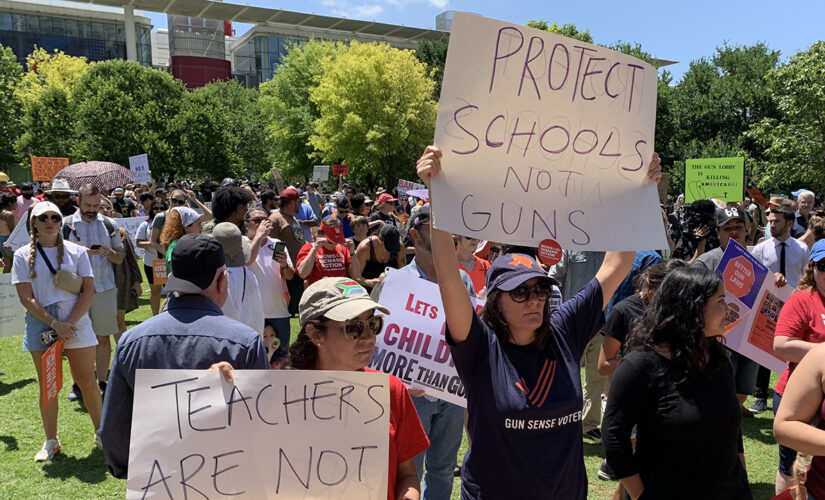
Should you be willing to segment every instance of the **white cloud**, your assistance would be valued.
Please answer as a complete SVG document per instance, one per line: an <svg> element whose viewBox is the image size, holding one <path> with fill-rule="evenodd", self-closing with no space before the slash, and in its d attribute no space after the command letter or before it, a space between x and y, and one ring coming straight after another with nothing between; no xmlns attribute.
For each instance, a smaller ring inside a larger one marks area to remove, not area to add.
<svg viewBox="0 0 825 500"><path fill-rule="evenodd" d="M345 17L351 19L372 20L384 12L384 5L392 6L398 9L402 9L411 4L425 3L440 10L445 10L448 4L449 0L380 0L369 3L358 3L348 0L318 0L320 4L331 9L331 13L336 16Z"/></svg>

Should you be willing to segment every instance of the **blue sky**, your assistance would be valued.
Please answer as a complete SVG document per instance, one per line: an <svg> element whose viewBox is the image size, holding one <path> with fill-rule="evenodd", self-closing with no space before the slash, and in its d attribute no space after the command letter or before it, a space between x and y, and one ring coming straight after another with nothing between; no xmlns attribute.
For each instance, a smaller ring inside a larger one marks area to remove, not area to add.
<svg viewBox="0 0 825 500"><path fill-rule="evenodd" d="M593 0L588 2L547 0L542 1L508 0L504 1L478 0L227 0L233 2L322 15L338 16L425 28L435 28L435 16L445 10L468 11L488 17L521 24L534 19L543 19L549 22L574 23L581 29L588 28L597 43L608 44L618 40L640 43L645 50L657 58L679 61L677 65L668 68L678 80L687 69L691 60L712 56L716 47L726 42L735 46L764 42L772 49L780 50L784 58L824 38L825 0L787 0L783 2L759 0L641 0L637 1ZM166 26L166 15L148 13L156 28ZM238 35L249 28L246 24L235 27Z"/></svg>

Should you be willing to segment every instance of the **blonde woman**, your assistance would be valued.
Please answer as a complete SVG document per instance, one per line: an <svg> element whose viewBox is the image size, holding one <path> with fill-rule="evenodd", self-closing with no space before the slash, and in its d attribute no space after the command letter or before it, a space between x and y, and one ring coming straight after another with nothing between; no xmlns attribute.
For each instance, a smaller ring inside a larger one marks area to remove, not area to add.
<svg viewBox="0 0 825 500"><path fill-rule="evenodd" d="M63 342L73 378L80 389L95 431L100 426L101 397L94 371L96 338L87 312L93 299L94 287L92 268L85 248L64 240L60 234L63 223L60 209L52 202L40 202L33 207L30 217L32 243L17 250L14 255L12 276L20 301L26 310L23 350L30 352L42 388L41 358L51 342L48 337L50 333ZM54 398L48 406L43 406L43 393L40 394L40 409L46 440L42 448L34 457L37 462L50 460L61 447L57 436L58 398ZM69 271L82 278L82 287L79 296L59 288L51 269Z"/></svg>

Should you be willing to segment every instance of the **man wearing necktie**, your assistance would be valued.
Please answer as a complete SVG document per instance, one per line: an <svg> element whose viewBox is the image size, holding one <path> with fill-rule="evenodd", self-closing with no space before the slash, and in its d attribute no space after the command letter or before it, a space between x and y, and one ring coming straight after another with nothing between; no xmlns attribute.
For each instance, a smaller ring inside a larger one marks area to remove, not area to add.
<svg viewBox="0 0 825 500"><path fill-rule="evenodd" d="M772 204L768 218L771 238L764 241L754 247L752 254L771 270L775 275L775 283L777 287L789 286L795 288L809 259L809 251L808 246L789 236L795 221L795 212L788 201L781 204ZM753 413L767 410L767 395L771 371L764 367L759 367L754 393L755 401L750 409Z"/></svg>

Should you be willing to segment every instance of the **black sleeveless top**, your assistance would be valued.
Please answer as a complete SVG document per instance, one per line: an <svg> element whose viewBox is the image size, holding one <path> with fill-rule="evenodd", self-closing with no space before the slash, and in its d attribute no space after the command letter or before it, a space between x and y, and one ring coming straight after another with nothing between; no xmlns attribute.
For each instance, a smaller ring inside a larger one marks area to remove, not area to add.
<svg viewBox="0 0 825 500"><path fill-rule="evenodd" d="M370 250L370 259L366 262L362 271L362 277L366 279L371 279L378 278L380 275L388 267L397 269L397 259L398 253L391 253L388 261L384 263L380 262L377 258L374 249L374 243L370 236L369 242Z"/></svg>

